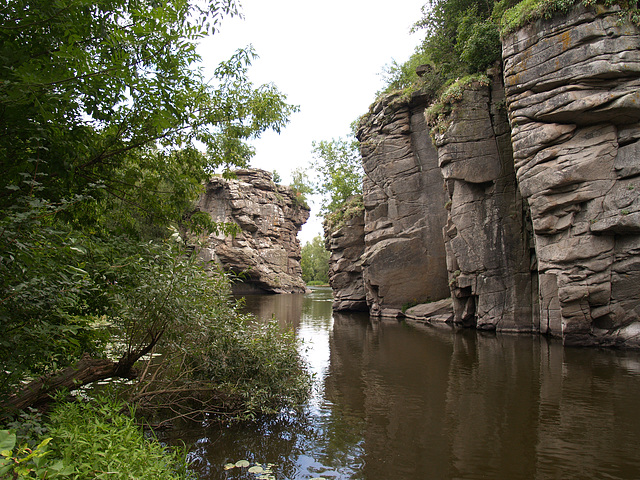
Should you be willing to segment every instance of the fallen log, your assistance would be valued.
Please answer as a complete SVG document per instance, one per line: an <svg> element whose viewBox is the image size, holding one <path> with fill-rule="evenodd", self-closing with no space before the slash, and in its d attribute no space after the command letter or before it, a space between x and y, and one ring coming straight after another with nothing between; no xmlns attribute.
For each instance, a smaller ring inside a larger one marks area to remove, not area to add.
<svg viewBox="0 0 640 480"><path fill-rule="evenodd" d="M134 362L127 365L107 359L99 358L93 358L88 354L84 354L76 364L56 373L40 377L27 384L19 391L9 397L2 405L2 410L7 414L50 401L56 392L63 390L73 390L97 381L115 377L132 379L137 376L137 371L132 368Z"/></svg>

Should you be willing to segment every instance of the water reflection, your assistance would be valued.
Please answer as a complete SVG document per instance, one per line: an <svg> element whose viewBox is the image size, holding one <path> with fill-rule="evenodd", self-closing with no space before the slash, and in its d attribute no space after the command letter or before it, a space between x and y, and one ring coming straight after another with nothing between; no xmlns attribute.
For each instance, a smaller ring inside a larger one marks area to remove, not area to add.
<svg viewBox="0 0 640 480"><path fill-rule="evenodd" d="M282 295L247 298L247 308L266 320L274 313L284 327L294 328L305 343L305 354L316 377L317 392L304 415L287 414L253 425L177 432L191 445L201 478L227 478L221 468L224 463L244 458L256 462L277 464L275 470L278 480L318 477L342 479L471 479L640 478L640 415L636 406L640 393L640 357L638 353L590 349L564 349L559 343L537 336L482 335L474 332L409 326L395 322L371 323L367 316L332 314L330 291L316 290L310 295Z"/></svg>

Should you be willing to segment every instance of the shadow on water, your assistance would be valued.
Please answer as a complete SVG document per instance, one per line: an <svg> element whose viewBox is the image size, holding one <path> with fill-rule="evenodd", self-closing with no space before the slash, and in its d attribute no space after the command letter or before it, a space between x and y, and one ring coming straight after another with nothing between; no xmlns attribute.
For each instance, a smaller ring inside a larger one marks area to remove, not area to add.
<svg viewBox="0 0 640 480"><path fill-rule="evenodd" d="M284 328L293 328L304 343L304 353L316 380L316 392L303 414L288 413L255 424L178 430L172 434L193 446L191 456L199 476L207 479L240 478L224 472L223 464L241 459L274 465L277 479L331 478L342 479L531 479L640 478L640 413L637 408L640 395L640 353L591 349L564 349L560 343L538 336L485 335L472 331L455 332L448 328L416 327L396 322L371 322L366 315L331 314L331 290L317 289L306 295L280 295L247 297L246 309L262 319L277 317Z"/></svg>

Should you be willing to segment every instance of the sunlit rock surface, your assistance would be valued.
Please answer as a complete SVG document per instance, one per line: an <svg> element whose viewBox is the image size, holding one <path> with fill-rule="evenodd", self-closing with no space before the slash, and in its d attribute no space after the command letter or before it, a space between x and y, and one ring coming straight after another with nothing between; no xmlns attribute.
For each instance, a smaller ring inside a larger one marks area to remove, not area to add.
<svg viewBox="0 0 640 480"><path fill-rule="evenodd" d="M362 121L358 132L365 175L363 187L364 197L364 235L365 245L362 260L363 276L367 302L372 315L396 316L405 304L437 300L447 297L449 293L442 230L446 222L445 195L436 152L426 131L424 115L427 100L416 95L408 101L391 95L376 103Z"/></svg>
<svg viewBox="0 0 640 480"><path fill-rule="evenodd" d="M504 77L514 153L515 169L521 193L530 206L539 272L540 328L542 332L563 337L566 345L587 345L640 346L640 35L638 28L620 18L617 11L599 5L596 9L577 8L569 15L535 23L507 37L503 42Z"/></svg>
<svg viewBox="0 0 640 480"><path fill-rule="evenodd" d="M236 170L236 179L212 178L206 186L206 191L198 201L197 209L209 213L216 222L237 223L242 231L236 236L215 233L206 238L200 254L205 261L213 260L226 270L237 275L237 280L233 286L235 293L267 292L278 293L298 293L307 291L301 275L300 258L301 251L297 233L309 216L309 209L298 201L295 194L289 187L276 185L268 172L254 169Z"/></svg>

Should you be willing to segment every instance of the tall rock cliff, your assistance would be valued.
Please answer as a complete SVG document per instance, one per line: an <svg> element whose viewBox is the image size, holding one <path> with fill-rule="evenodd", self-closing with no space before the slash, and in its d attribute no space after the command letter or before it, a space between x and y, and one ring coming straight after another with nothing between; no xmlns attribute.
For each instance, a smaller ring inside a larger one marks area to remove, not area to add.
<svg viewBox="0 0 640 480"><path fill-rule="evenodd" d="M436 151L426 132L424 113L427 98L416 96L407 102L392 95L377 102L361 124L358 132L365 175L363 191L365 213L364 222L365 247L362 259L363 276L367 301L372 315L395 316L408 304L442 299L449 295L444 246L442 240L442 229L446 220L445 204L446 200Z"/></svg>
<svg viewBox="0 0 640 480"><path fill-rule="evenodd" d="M577 7L568 15L530 25L506 38L503 43L504 75L514 151L515 168L520 190L530 206L539 268L541 332L564 337L566 344L640 345L640 123L640 30L628 22L622 21L616 8L591 8Z"/></svg>
<svg viewBox="0 0 640 480"><path fill-rule="evenodd" d="M209 213L215 222L237 223L241 231L235 236L222 233L209 235L204 241L200 251L201 257L207 261L214 260L226 270L239 276L233 287L235 293L299 293L307 291L301 275L300 258L301 251L297 233L309 216L309 208L301 205L293 191L288 187L276 185L270 173L260 170L246 169L235 171L236 179L212 178L206 186L206 190L197 203L197 210Z"/></svg>
<svg viewBox="0 0 640 480"><path fill-rule="evenodd" d="M447 302L409 312L409 317L429 322L449 321L464 326L503 331L537 331L562 338L567 345L596 345L640 348L640 29L618 13L620 9L597 4L591 8L577 6L568 13L528 25L503 39L503 65L493 73L491 82L474 82L439 116L431 133L424 121L425 100L418 95L409 101L387 96L374 105L359 130L366 178L364 184L364 251L361 261L367 304L374 315L394 314L404 302L435 300L451 293L454 316L446 315Z"/></svg>
<svg viewBox="0 0 640 480"><path fill-rule="evenodd" d="M466 87L460 100L447 105L449 112L440 115L432 131L448 199L448 220L443 232L454 312L454 322L459 325L503 331L532 331L538 329L532 292L537 280L531 271L530 239L528 234L526 205L522 201L516 182L501 74L497 68L490 84L476 81Z"/></svg>

